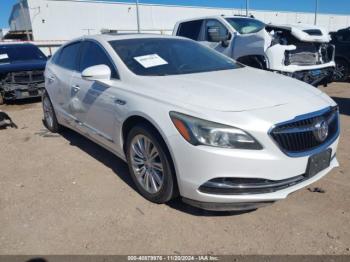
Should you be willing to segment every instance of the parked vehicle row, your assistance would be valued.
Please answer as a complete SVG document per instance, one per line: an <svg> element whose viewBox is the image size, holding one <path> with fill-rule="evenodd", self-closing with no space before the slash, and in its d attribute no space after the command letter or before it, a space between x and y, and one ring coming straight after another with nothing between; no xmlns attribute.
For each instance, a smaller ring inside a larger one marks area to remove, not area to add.
<svg viewBox="0 0 350 262"><path fill-rule="evenodd" d="M178 22L174 29L173 35L189 38L216 50L246 65L256 68L275 72L298 79L315 86L326 85L332 81L347 81L350 73L350 61L349 54L350 32L348 28L332 33L332 42L328 32L320 27L301 25L278 25L266 24L252 17L236 16L211 16L200 18L190 19ZM8 101L32 97L41 97L44 86L43 72L47 58L36 46L28 44L0 44L0 105L4 100Z"/></svg>
<svg viewBox="0 0 350 262"><path fill-rule="evenodd" d="M232 16L210 16L206 17L186 20L177 23L174 30L173 35L181 36L189 38L199 42L220 52L246 65L261 69L277 72L303 81L315 86L322 85L326 85L332 81L335 66L334 57L334 47L330 42L331 39L327 30L314 26L308 26L299 24L295 25L280 25L266 24L256 19L250 17Z"/></svg>
<svg viewBox="0 0 350 262"><path fill-rule="evenodd" d="M179 195L189 204L208 210L251 210L285 198L291 193L320 179L338 165L336 153L339 136L339 114L337 104L321 91L305 83L282 75L245 66L210 48L190 39L168 36L138 34L134 35L104 35L83 37L63 45L48 62L45 71L45 91L43 97L44 120L48 129L55 133L63 126L69 127L109 150L128 163L131 175L141 195L154 203L165 203ZM210 26L209 34L216 39L217 30ZM252 26L244 31L254 30Z"/></svg>

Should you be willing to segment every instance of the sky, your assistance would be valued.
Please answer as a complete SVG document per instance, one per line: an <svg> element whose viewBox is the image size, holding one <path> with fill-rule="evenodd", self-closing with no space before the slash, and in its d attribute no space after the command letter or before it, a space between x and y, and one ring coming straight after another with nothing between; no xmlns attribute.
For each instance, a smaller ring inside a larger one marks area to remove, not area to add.
<svg viewBox="0 0 350 262"><path fill-rule="evenodd" d="M251 9L285 11L308 12L314 12L315 4L315 0L249 0ZM245 8L245 0L139 0L139 2L144 3L173 4L177 4L199 6L205 6L233 8ZM350 15L350 0L319 0L319 13L326 13L345 14ZM12 7L19 0L0 0L0 28L8 28L8 20ZM131 0L103 0L106 1L135 2Z"/></svg>

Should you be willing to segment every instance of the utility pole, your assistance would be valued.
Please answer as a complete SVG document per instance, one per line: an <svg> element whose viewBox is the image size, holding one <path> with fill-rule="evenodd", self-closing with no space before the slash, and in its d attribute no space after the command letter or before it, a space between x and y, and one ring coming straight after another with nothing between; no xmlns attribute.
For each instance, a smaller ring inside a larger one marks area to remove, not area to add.
<svg viewBox="0 0 350 262"><path fill-rule="evenodd" d="M246 0L246 15L248 18L249 12L249 0Z"/></svg>
<svg viewBox="0 0 350 262"><path fill-rule="evenodd" d="M24 25L27 38L27 41L30 41L31 40L30 35L28 28L28 25L26 24L27 20L25 16L25 13L23 5L22 0L20 0L19 3L23 19L23 23Z"/></svg>
<svg viewBox="0 0 350 262"><path fill-rule="evenodd" d="M319 6L318 0L315 0L315 14L314 21L314 25L317 25L317 21L318 9L318 4Z"/></svg>
<svg viewBox="0 0 350 262"><path fill-rule="evenodd" d="M136 8L137 22L137 32L140 33L140 23L139 8L139 0L136 0Z"/></svg>

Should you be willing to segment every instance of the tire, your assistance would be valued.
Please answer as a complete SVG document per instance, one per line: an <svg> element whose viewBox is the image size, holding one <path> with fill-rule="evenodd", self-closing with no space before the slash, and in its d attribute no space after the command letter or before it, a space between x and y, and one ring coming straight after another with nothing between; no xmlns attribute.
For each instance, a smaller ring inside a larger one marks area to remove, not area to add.
<svg viewBox="0 0 350 262"><path fill-rule="evenodd" d="M164 141L158 133L152 126L145 124L136 124L130 131L127 137L126 146L126 154L129 167L129 171L134 182L140 194L149 201L159 204L166 203L177 195L177 189L175 175L173 169L173 164ZM148 145L147 150L145 145Z"/></svg>
<svg viewBox="0 0 350 262"><path fill-rule="evenodd" d="M56 133L60 131L61 130L61 126L58 122L57 119L52 103L46 90L44 90L42 97L42 103L43 107L44 119L43 120L46 128L53 133Z"/></svg>
<svg viewBox="0 0 350 262"><path fill-rule="evenodd" d="M339 58L340 59L336 59L336 67L334 72L333 79L334 81L343 82L347 81L349 78L350 71L349 64L346 60Z"/></svg>

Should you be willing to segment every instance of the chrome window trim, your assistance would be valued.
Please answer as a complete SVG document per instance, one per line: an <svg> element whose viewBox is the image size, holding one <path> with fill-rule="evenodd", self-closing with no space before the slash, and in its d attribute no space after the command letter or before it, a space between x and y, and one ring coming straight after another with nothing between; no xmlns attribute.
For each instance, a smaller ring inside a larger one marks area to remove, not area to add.
<svg viewBox="0 0 350 262"><path fill-rule="evenodd" d="M302 115L296 116L294 119L279 123L274 125L269 129L268 134L269 136L277 147L285 154L290 157L296 158L297 157L301 157L313 155L321 152L325 150L335 142L338 138L340 134L340 130L339 111L338 106L329 106L329 107L313 112ZM272 131L277 127L288 124L314 117L320 116L324 114L329 111L333 110L335 107L337 111L336 115L338 119L337 127L337 131L330 140L326 142L318 147L311 150L296 153L290 152L281 147L273 137L272 135Z"/></svg>

